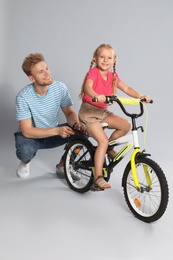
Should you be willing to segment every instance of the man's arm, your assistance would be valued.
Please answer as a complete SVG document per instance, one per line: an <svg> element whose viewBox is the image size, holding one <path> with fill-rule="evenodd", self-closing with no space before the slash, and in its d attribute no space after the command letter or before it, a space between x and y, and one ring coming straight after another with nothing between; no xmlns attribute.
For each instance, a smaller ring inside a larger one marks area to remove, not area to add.
<svg viewBox="0 0 173 260"><path fill-rule="evenodd" d="M74 133L70 127L66 126L57 127L53 128L41 128L33 127L31 118L24 120L20 120L19 122L21 130L24 136L28 138L45 138L53 136L59 135L62 137L66 137L70 135L74 134ZM66 117L68 123L71 127L75 124L74 123L78 122L78 118L76 114L71 106L63 108L62 109L62 110Z"/></svg>
<svg viewBox="0 0 173 260"><path fill-rule="evenodd" d="M31 118L24 120L20 120L19 122L21 130L24 136L28 138L44 138L53 136L58 135L60 135L60 131L59 127L51 128L42 128L32 127L32 122Z"/></svg>
<svg viewBox="0 0 173 260"><path fill-rule="evenodd" d="M67 120L67 122L72 128L74 124L74 123L79 122L78 116L77 115L73 109L72 106L68 106L70 107L66 107L62 108L62 110Z"/></svg>

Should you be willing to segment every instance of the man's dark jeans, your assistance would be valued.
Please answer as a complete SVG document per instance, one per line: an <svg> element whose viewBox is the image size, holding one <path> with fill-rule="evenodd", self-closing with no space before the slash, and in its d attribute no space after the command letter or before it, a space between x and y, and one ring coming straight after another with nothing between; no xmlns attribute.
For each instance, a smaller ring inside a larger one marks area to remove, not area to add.
<svg viewBox="0 0 173 260"><path fill-rule="evenodd" d="M35 157L36 154L39 149L48 149L53 148L64 145L65 144L74 137L73 136L73 135L67 138L63 138L60 136L59 135L51 137L38 139L27 138L23 136L24 135L20 132L21 133L16 133L14 134L15 136L16 154L19 160L20 160L25 163L26 163L30 162L33 157ZM69 125L67 123L59 125L60 126ZM64 154L61 159L63 160L64 156L63 158Z"/></svg>

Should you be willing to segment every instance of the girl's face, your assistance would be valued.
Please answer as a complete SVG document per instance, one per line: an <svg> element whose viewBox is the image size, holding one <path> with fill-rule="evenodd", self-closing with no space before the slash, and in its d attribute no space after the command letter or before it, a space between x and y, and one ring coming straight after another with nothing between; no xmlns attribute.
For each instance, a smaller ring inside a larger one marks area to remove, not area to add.
<svg viewBox="0 0 173 260"><path fill-rule="evenodd" d="M103 48L105 47L98 49L98 54L96 58L95 57L95 61L96 63L98 68L103 71L108 71L112 66L115 61L115 54L113 49L109 48Z"/></svg>

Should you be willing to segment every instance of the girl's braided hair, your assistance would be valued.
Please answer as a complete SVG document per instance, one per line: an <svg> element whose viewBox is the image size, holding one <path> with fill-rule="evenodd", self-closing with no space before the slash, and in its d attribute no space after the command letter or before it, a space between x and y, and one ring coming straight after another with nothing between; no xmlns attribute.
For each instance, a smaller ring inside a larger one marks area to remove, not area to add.
<svg viewBox="0 0 173 260"><path fill-rule="evenodd" d="M102 44L94 51L93 56L93 57L90 64L89 70L93 68L95 63L95 67L96 65L95 60L98 55L100 49L103 48L112 49L114 51L114 55L115 61L113 65L113 79L112 83L113 91L113 95L116 95L116 53L112 46L108 44ZM88 73L87 73L84 79L83 83L81 87L81 91L79 95L80 98L82 98L84 91L84 87L85 83Z"/></svg>

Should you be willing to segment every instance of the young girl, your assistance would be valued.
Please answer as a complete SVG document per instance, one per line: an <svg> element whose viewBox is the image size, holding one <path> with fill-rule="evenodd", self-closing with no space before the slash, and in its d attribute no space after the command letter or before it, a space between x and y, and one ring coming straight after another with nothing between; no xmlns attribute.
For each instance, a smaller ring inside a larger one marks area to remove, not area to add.
<svg viewBox="0 0 173 260"><path fill-rule="evenodd" d="M95 166L95 171L94 175L95 183L98 189L106 189L111 187L110 184L105 181L102 174L102 169L106 152L107 152L110 157L114 156L116 152L113 150L107 150L108 146L108 142L112 140L125 135L130 131L130 123L125 119L118 116L114 114L108 110L108 106L105 102L105 96L116 95L116 87L128 95L134 98L145 98L147 103L152 99L148 96L144 96L135 90L131 87L123 83L116 72L116 54L114 49L108 44L101 44L95 51L92 58L90 68L84 80L81 90L80 97L82 98L82 102L81 107L79 111L79 120L81 124L88 134L92 136L96 140L98 144L95 154L94 162ZM109 129L115 129L115 130L108 139L108 138L101 125L101 121L107 123ZM97 98L98 102L92 102L93 97ZM113 67L113 72L109 71Z"/></svg>

